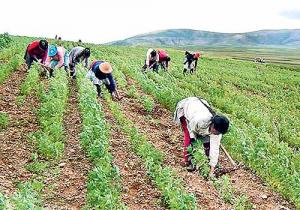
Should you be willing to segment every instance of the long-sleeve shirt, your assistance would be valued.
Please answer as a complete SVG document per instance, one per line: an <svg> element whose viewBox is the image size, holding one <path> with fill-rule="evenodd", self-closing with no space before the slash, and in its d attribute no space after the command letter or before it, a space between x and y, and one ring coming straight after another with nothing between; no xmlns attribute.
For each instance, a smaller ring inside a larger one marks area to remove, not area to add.
<svg viewBox="0 0 300 210"><path fill-rule="evenodd" d="M215 167L218 162L219 155L219 151L222 134L216 135L210 133L209 129L211 122L213 116L208 109L203 103L209 106L208 102L206 100L200 99L196 97L190 97L178 102L174 116L175 121L180 124L180 117L184 116L186 118L188 130L191 138L196 138L197 135L206 136L210 136L210 144L209 159L210 159L209 166Z"/></svg>
<svg viewBox="0 0 300 210"><path fill-rule="evenodd" d="M82 62L83 60L85 61L85 65L84 65L87 69L88 65L88 58L86 58L83 56L79 56L83 51L85 48L78 46L79 47L75 47L70 51L69 58L69 63L73 65L77 65L75 64Z"/></svg>
<svg viewBox="0 0 300 210"><path fill-rule="evenodd" d="M151 54L151 52L154 50L150 48L151 49L148 49L146 56L146 65L149 66L150 65L150 61L153 62L158 62L159 61L159 57L157 53L156 56L152 57Z"/></svg>
<svg viewBox="0 0 300 210"><path fill-rule="evenodd" d="M51 60L55 60L59 62L57 63L56 67L58 68L62 67L64 64L64 58L66 51L64 47L57 47L57 54L53 57L47 56L47 58L45 62L45 65L50 67Z"/></svg>
<svg viewBox="0 0 300 210"><path fill-rule="evenodd" d="M42 63L44 63L46 60L48 52L48 50L44 50L39 47L39 45L40 41L38 40L36 41L35 41L28 45L27 49L27 53L32 57L36 57L38 59L42 59Z"/></svg>
<svg viewBox="0 0 300 210"><path fill-rule="evenodd" d="M191 64L194 60L195 62L194 68L196 69L197 67L198 58L195 58L194 55L195 54L189 53L186 54L186 59L184 63L184 64L188 63L188 65L192 65Z"/></svg>
<svg viewBox="0 0 300 210"><path fill-rule="evenodd" d="M159 50L158 52L159 58L159 63L165 62L166 64L167 69L168 67L168 59L167 61L168 56L167 52L163 50Z"/></svg>
<svg viewBox="0 0 300 210"><path fill-rule="evenodd" d="M106 74L100 71L99 67L101 63L104 63L104 61L94 61L92 65L91 64L91 69L94 73L97 79L102 80L108 79L109 83L108 88L109 86L109 90L111 93L115 91L116 89L116 84L114 79L112 73Z"/></svg>

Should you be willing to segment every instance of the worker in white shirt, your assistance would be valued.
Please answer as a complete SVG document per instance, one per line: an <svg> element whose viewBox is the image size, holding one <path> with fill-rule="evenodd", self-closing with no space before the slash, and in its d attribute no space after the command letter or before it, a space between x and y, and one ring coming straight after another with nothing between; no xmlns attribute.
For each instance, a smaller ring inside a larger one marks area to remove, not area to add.
<svg viewBox="0 0 300 210"><path fill-rule="evenodd" d="M158 65L159 60L159 56L156 50L150 48L150 50L149 48L146 55L145 66L144 64L143 69L144 73L147 69L147 68L151 70L152 69L154 70L152 71L158 72L159 63Z"/></svg>
<svg viewBox="0 0 300 210"><path fill-rule="evenodd" d="M205 151L205 154L209 157L209 161L210 169L209 176L213 176L215 168L218 162L219 154L220 142L223 134L227 133L229 126L229 120L224 116L216 115L206 100L196 97L190 97L185 99L184 99L177 103L176 110L174 114L174 119L179 125L180 123L184 133L184 155L183 164L188 167L188 171L194 171L195 167L191 161L191 154L188 154L187 148L193 145L191 144L197 140L202 140Z"/></svg>

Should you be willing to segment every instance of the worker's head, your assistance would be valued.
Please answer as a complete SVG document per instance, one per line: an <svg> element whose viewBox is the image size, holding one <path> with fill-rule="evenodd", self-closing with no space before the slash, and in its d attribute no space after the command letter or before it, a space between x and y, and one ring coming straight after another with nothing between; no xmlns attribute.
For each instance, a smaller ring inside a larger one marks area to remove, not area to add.
<svg viewBox="0 0 300 210"><path fill-rule="evenodd" d="M84 58L85 57L87 58L90 57L90 48L85 48L83 51Z"/></svg>
<svg viewBox="0 0 300 210"><path fill-rule="evenodd" d="M151 51L150 55L151 53L151 57L155 57L157 54L158 53L154 50L152 51Z"/></svg>
<svg viewBox="0 0 300 210"><path fill-rule="evenodd" d="M168 61L168 63L171 59L168 55L166 59Z"/></svg>
<svg viewBox="0 0 300 210"><path fill-rule="evenodd" d="M215 135L224 134L228 131L229 125L229 120L224 116L219 115L215 115L212 120L212 125L210 129L211 133Z"/></svg>
<svg viewBox="0 0 300 210"><path fill-rule="evenodd" d="M48 49L48 42L45 40L40 40L39 45L40 49L41 49L45 51Z"/></svg>
<svg viewBox="0 0 300 210"><path fill-rule="evenodd" d="M102 73L107 74L111 73L112 72L112 68L110 63L106 62L104 62L99 65L99 69Z"/></svg>
<svg viewBox="0 0 300 210"><path fill-rule="evenodd" d="M53 56L57 55L57 47L54 45L50 45L48 49L48 56L51 57L55 57Z"/></svg>
<svg viewBox="0 0 300 210"><path fill-rule="evenodd" d="M194 58L198 59L200 57L200 53L198 52L197 51L194 55Z"/></svg>

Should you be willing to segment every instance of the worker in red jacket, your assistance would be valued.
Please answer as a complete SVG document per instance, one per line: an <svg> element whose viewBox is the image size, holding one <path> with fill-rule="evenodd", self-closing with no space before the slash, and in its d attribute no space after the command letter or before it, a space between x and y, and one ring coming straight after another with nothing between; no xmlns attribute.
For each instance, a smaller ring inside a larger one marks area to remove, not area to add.
<svg viewBox="0 0 300 210"><path fill-rule="evenodd" d="M165 70L166 72L168 69L169 63L171 59L165 50L160 49L156 52L158 52L159 58L158 64L162 67L161 68Z"/></svg>
<svg viewBox="0 0 300 210"><path fill-rule="evenodd" d="M48 49L48 42L45 40L37 40L28 45L24 58L28 67L29 70L31 66L33 62L33 61L40 62L43 64L45 63L47 57Z"/></svg>

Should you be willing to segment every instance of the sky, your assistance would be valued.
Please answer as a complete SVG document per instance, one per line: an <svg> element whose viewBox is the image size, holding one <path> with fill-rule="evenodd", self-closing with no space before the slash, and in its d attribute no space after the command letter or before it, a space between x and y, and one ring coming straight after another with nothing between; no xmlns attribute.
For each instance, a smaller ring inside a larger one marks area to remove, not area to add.
<svg viewBox="0 0 300 210"><path fill-rule="evenodd" d="M300 0L205 0L130 0L46 0L1 0L0 25L0 33L7 32L13 35L21 35L54 38L56 34L66 40L71 40L75 41L80 39L84 42L103 43L118 40L145 33L160 30L184 28L217 32L234 33L239 33L267 29L300 29Z"/></svg>

